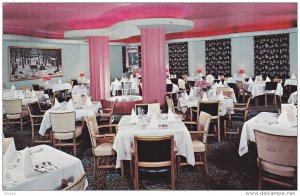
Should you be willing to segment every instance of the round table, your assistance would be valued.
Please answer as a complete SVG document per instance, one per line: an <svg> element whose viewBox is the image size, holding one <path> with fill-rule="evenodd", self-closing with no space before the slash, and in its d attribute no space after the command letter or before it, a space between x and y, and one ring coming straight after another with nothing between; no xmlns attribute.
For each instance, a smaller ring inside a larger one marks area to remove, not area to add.
<svg viewBox="0 0 300 196"><path fill-rule="evenodd" d="M105 107L107 107L112 108L115 101L118 100L116 104L114 114L124 115L125 114L131 114L132 107L133 109L136 103L137 104L142 103L142 96L130 95L126 95L128 96L118 96L110 97L106 100L104 102Z"/></svg>

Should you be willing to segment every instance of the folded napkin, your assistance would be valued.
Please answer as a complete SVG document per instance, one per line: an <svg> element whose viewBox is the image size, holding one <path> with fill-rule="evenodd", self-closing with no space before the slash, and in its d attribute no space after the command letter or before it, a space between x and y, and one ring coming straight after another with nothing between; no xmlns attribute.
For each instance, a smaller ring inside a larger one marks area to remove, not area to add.
<svg viewBox="0 0 300 196"><path fill-rule="evenodd" d="M290 127L290 124L288 120L286 112L282 112L278 118L277 121L279 125Z"/></svg>
<svg viewBox="0 0 300 196"><path fill-rule="evenodd" d="M57 98L55 98L55 102L53 108L55 108L56 109L61 107L59 102L58 102Z"/></svg>
<svg viewBox="0 0 300 196"><path fill-rule="evenodd" d="M224 96L222 90L218 96L219 101L220 100L224 100Z"/></svg>
<svg viewBox="0 0 300 196"><path fill-rule="evenodd" d="M14 84L12 84L11 89L12 90L16 90L16 86L15 88Z"/></svg>
<svg viewBox="0 0 300 196"><path fill-rule="evenodd" d="M118 80L119 79L115 78L114 82L118 82Z"/></svg>
<svg viewBox="0 0 300 196"><path fill-rule="evenodd" d="M133 124L139 122L139 120L134 109L132 108L130 119L130 124Z"/></svg>
<svg viewBox="0 0 300 196"><path fill-rule="evenodd" d="M121 82L125 81L124 80L123 76L121 79Z"/></svg>
<svg viewBox="0 0 300 196"><path fill-rule="evenodd" d="M24 99L25 97L24 93L21 91L20 92L19 97L21 98L19 99ZM33 96L33 95L32 94L32 96Z"/></svg>
<svg viewBox="0 0 300 196"><path fill-rule="evenodd" d="M28 147L27 147L23 150L20 160L21 158L21 171L22 171L24 176L26 177L24 178L29 178L33 176L34 172L34 166L32 161L31 156L29 152Z"/></svg>
<svg viewBox="0 0 300 196"><path fill-rule="evenodd" d="M237 74L235 73L234 72L233 77L237 77Z"/></svg>
<svg viewBox="0 0 300 196"><path fill-rule="evenodd" d="M189 98L194 97L194 90L192 86L190 89L190 91Z"/></svg>
<svg viewBox="0 0 300 196"><path fill-rule="evenodd" d="M168 77L166 80L166 84L172 84L172 82Z"/></svg>
<svg viewBox="0 0 300 196"><path fill-rule="evenodd" d="M149 128L154 129L158 129L158 120L156 115L153 115L149 124Z"/></svg>
<svg viewBox="0 0 300 196"><path fill-rule="evenodd" d="M266 81L267 82L271 82L270 78L267 76Z"/></svg>
<svg viewBox="0 0 300 196"><path fill-rule="evenodd" d="M293 73L291 77L291 79L295 80L296 78L295 74Z"/></svg>
<svg viewBox="0 0 300 196"><path fill-rule="evenodd" d="M58 84L61 84L62 82L62 80L60 78Z"/></svg>
<svg viewBox="0 0 300 196"><path fill-rule="evenodd" d="M218 83L218 87L224 87L224 86L221 81Z"/></svg>
<svg viewBox="0 0 300 196"><path fill-rule="evenodd" d="M202 101L207 101L208 100L206 92L204 92L204 94L202 98Z"/></svg>
<svg viewBox="0 0 300 196"><path fill-rule="evenodd" d="M252 77L250 77L248 81L249 84L252 84L253 82Z"/></svg>
<svg viewBox="0 0 300 196"><path fill-rule="evenodd" d="M70 99L67 104L67 108L70 109L74 110L74 105L72 99Z"/></svg>
<svg viewBox="0 0 300 196"><path fill-rule="evenodd" d="M291 123L296 122L297 116L297 109L294 104L281 104L281 111L282 113L286 113L288 121Z"/></svg>
<svg viewBox="0 0 300 196"><path fill-rule="evenodd" d="M186 92L185 90L184 92L184 99L187 100L189 99L189 97L187 93Z"/></svg>
<svg viewBox="0 0 300 196"><path fill-rule="evenodd" d="M172 122L177 120L176 119L175 116L170 107L168 109L168 122Z"/></svg>
<svg viewBox="0 0 300 196"><path fill-rule="evenodd" d="M18 154L15 145L13 136L9 138L4 138L3 141L3 163L4 165L16 163L18 158Z"/></svg>
<svg viewBox="0 0 300 196"><path fill-rule="evenodd" d="M31 95L32 93L32 97L35 97L36 95L36 93L33 89Z"/></svg>
<svg viewBox="0 0 300 196"><path fill-rule="evenodd" d="M92 106L93 105L89 96L87 96L86 99L86 105L88 106Z"/></svg>

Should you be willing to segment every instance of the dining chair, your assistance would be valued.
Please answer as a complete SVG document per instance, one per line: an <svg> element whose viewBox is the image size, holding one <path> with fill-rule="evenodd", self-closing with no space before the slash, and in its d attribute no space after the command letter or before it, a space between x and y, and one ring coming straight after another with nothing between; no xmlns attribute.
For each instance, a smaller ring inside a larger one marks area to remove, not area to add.
<svg viewBox="0 0 300 196"><path fill-rule="evenodd" d="M77 179L76 178L73 182L69 182L65 180L63 180L62 184L66 184L66 187L61 190L66 191L83 191L85 187L86 178L86 173L81 174Z"/></svg>
<svg viewBox="0 0 300 196"><path fill-rule="evenodd" d="M28 114L28 110L23 110L22 103L22 99L12 99L10 100L3 100L3 104L5 112L5 116L6 128L7 131L9 125L14 124L20 124L21 130L22 132L23 128L23 125L29 122L29 118L26 117L30 116Z"/></svg>
<svg viewBox="0 0 300 196"><path fill-rule="evenodd" d="M216 137L219 143L220 141L220 101L218 100L211 100L207 101L200 101L198 102L198 106L196 110L192 109L191 110L191 116L193 116L193 113L197 112L197 116L196 121L198 125L199 116L201 111L205 112L211 115L211 124L215 125L214 126L214 134L207 133L209 134L206 136L215 136L215 139Z"/></svg>
<svg viewBox="0 0 300 196"><path fill-rule="evenodd" d="M249 97L246 103L234 103L234 107L232 108L228 108L227 115L228 113L228 119L229 123L233 124L233 121L239 121L246 122L248 119L249 110L249 106L251 99L250 97ZM239 129L238 124L235 132L229 132L227 128L227 126L225 123L224 128L224 136L226 139L228 133L229 134L239 134Z"/></svg>
<svg viewBox="0 0 300 196"><path fill-rule="evenodd" d="M265 106L267 109L267 105L268 101L267 98L269 95L273 96L273 102L276 108L277 106L277 98L276 91L278 83L276 82L266 82L265 91ZM279 96L280 102L281 104L281 96Z"/></svg>
<svg viewBox="0 0 300 196"><path fill-rule="evenodd" d="M237 99L239 100L241 95L242 97L242 101L245 102L245 98L246 96L250 96L250 93L245 90L244 91L244 86L243 81L241 81L237 80L236 82L237 92L238 90L238 95Z"/></svg>
<svg viewBox="0 0 300 196"><path fill-rule="evenodd" d="M194 153L199 155L199 157L195 156L195 160L197 158L199 159L195 161L195 165L203 165L204 167L205 174L208 174L207 162L206 153L206 145L208 132L211 120L211 115L205 112L200 112L199 118L197 124L197 130L195 131L190 131L190 134L192 139L193 149ZM177 157L177 175L180 175L180 167L186 165L188 165L188 163L182 163L181 161L181 157L179 154Z"/></svg>
<svg viewBox="0 0 300 196"><path fill-rule="evenodd" d="M155 173L170 172L171 189L174 190L175 188L176 175L175 162L175 156L176 150L174 150L175 146L174 141L174 135L166 135L164 136L134 136L133 152L132 153L131 169L133 170L134 176L133 174L134 189L137 190L139 189L140 179L140 173Z"/></svg>
<svg viewBox="0 0 300 196"><path fill-rule="evenodd" d="M47 136L43 138L43 136L42 136L37 133L36 132L35 128L36 126L40 126L43 118L44 116L44 111L42 111L40 105L38 101L34 101L36 102L28 103L27 106L31 123L32 135L31 141L31 145L33 145L36 143L50 143L51 145L52 137L52 133L50 130L50 134ZM48 140L45 139L48 137Z"/></svg>
<svg viewBox="0 0 300 196"><path fill-rule="evenodd" d="M65 147L73 147L73 153L75 157L76 155L76 151L77 147L82 141L83 140L77 141L78 137L82 134L82 130L84 125L83 116L82 118L82 122L80 126L75 126L76 116L75 111L71 112L51 112L49 113L52 126L52 136L53 140L52 143L55 148L60 147L58 148Z"/></svg>
<svg viewBox="0 0 300 196"><path fill-rule="evenodd" d="M112 106L110 107L112 108L99 108L98 112L97 117L99 124L104 125L111 125L114 121L114 116L116 105L118 101L118 99L114 99L116 100L114 101ZM112 134L112 130L110 127L110 131Z"/></svg>
<svg viewBox="0 0 300 196"><path fill-rule="evenodd" d="M184 115L180 110L179 112L178 107L175 107L174 104L172 97L166 96L166 101L168 108L170 108L173 113L177 115L182 119L180 120L184 120L186 119L186 115ZM187 108L186 106L185 108Z"/></svg>
<svg viewBox="0 0 300 196"><path fill-rule="evenodd" d="M257 160L257 164L259 169L259 182L258 189L261 190L262 188L262 182L266 181L267 182L272 183L292 189L297 187L297 136L287 136L275 135L263 132L259 130L254 130L258 156Z"/></svg>
<svg viewBox="0 0 300 196"><path fill-rule="evenodd" d="M94 180L95 178L96 169L115 168L115 164L113 164L114 162L110 159L114 157L115 157L115 152L113 149L113 143L115 138L115 134L108 134L105 132L101 132L99 131L100 129L107 130L107 128L115 127L115 129L117 125L109 124L111 125L102 125L98 126L95 114L87 117L86 122L89 132L91 142L92 146L92 150L94 159L93 178ZM123 170L122 172L123 167L121 167L121 172L123 176Z"/></svg>
<svg viewBox="0 0 300 196"><path fill-rule="evenodd" d="M71 79L71 82L72 86L79 85L78 80L76 79Z"/></svg>

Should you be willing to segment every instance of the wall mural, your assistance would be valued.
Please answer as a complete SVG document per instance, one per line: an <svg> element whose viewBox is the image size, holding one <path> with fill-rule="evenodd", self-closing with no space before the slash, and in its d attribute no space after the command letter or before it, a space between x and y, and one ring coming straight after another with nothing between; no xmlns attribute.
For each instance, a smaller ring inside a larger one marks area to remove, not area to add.
<svg viewBox="0 0 300 196"><path fill-rule="evenodd" d="M290 73L289 56L289 34L278 34L274 35L255 36L254 39L254 75L261 75L264 77L269 76L267 77L274 78L276 76L285 78L289 78Z"/></svg>
<svg viewBox="0 0 300 196"><path fill-rule="evenodd" d="M168 44L169 58L169 71L171 75L172 75L176 74L177 78L182 78L182 75L187 74L188 74L188 43L186 42L180 42L178 43L172 43Z"/></svg>
<svg viewBox="0 0 300 196"><path fill-rule="evenodd" d="M206 65L206 74L211 74L216 77L219 75L223 74L226 76L230 76L231 74L231 39L221 39L217 40L211 40L205 41L205 45Z"/></svg>

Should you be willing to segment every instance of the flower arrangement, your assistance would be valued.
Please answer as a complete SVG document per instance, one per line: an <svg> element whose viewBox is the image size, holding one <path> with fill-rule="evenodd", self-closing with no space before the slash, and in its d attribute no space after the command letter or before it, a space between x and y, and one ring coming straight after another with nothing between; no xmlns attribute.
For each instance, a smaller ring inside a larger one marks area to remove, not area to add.
<svg viewBox="0 0 300 196"><path fill-rule="evenodd" d="M206 81L208 80L204 79L202 80L198 80L195 82L195 86L199 88L198 89L196 93L197 93L198 97L202 98L204 94L204 92L206 92L211 88L211 84Z"/></svg>
<svg viewBox="0 0 300 196"><path fill-rule="evenodd" d="M80 73L80 77L84 77L86 75L84 73Z"/></svg>
<svg viewBox="0 0 300 196"><path fill-rule="evenodd" d="M51 76L49 75L45 75L43 78L43 80L47 81L50 80L51 80Z"/></svg>
<svg viewBox="0 0 300 196"><path fill-rule="evenodd" d="M245 74L246 73L244 69L240 69L239 72L239 74Z"/></svg>
<svg viewBox="0 0 300 196"><path fill-rule="evenodd" d="M202 73L202 69L197 69L197 73L199 74Z"/></svg>

